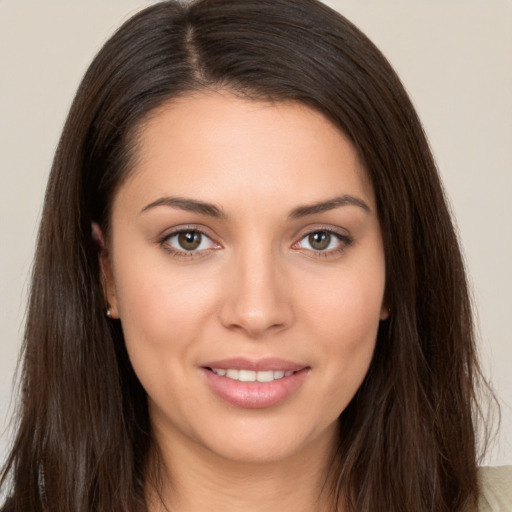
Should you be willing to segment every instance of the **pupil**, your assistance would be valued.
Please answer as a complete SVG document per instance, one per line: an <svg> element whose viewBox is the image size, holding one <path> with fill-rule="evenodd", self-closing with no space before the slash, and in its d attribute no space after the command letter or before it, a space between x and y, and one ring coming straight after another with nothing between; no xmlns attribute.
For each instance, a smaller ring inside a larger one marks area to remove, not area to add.
<svg viewBox="0 0 512 512"><path fill-rule="evenodd" d="M325 250L329 246L331 239L331 235L327 232L323 231L319 231L309 235L309 242L312 247L317 250Z"/></svg>
<svg viewBox="0 0 512 512"><path fill-rule="evenodd" d="M188 250L193 250L200 246L201 240L201 234L198 232L191 231L189 232L183 232L179 234L178 239L179 244L183 249Z"/></svg>

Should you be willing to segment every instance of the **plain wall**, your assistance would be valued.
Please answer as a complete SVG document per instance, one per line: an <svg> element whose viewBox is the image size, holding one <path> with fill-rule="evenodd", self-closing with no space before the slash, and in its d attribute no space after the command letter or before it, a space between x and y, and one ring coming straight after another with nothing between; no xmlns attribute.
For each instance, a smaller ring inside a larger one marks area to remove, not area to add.
<svg viewBox="0 0 512 512"><path fill-rule="evenodd" d="M502 427L497 442L485 461L492 464L512 464L512 346L508 323L512 304L512 131L512 2L508 0L337 0L330 0L329 4L338 9L364 31L386 55L400 75L420 114L440 168L459 228L479 316L482 360L502 402ZM64 120L81 76L104 41L129 15L150 2L131 0L0 0L0 323L2 330L0 349L0 428L6 427L17 355L21 342L30 269L45 186L53 155ZM0 435L0 461L7 447L8 435Z"/></svg>

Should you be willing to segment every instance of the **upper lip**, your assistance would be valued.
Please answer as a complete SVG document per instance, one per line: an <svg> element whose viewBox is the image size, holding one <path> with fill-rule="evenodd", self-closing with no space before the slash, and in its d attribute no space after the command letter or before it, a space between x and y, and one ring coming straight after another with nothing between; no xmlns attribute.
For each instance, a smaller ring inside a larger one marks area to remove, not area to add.
<svg viewBox="0 0 512 512"><path fill-rule="evenodd" d="M275 357L268 357L257 359L242 357L235 357L212 361L200 365L204 368L221 369L233 369L244 370L263 371L267 370L278 371L298 371L308 367L307 365Z"/></svg>

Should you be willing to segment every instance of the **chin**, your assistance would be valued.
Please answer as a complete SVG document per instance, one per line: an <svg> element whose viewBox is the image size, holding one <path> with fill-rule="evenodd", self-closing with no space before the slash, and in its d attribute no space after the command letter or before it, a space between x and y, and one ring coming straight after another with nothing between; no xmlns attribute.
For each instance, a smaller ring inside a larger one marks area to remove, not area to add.
<svg viewBox="0 0 512 512"><path fill-rule="evenodd" d="M300 417L294 421L293 427L284 421L278 422L273 421L257 424L249 421L244 425L238 425L236 429L224 429L218 432L209 432L207 436L203 437L202 444L213 453L223 459L237 463L254 464L275 464L292 460L298 457L303 458L310 452L325 448L326 452L332 453L332 449L336 435L337 427L337 421L326 428L320 429L302 424Z"/></svg>

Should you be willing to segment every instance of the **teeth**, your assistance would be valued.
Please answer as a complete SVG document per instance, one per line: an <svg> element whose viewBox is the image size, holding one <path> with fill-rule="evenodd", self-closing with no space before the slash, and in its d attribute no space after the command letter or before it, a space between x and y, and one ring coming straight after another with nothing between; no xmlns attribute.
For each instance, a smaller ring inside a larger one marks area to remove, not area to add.
<svg viewBox="0 0 512 512"><path fill-rule="evenodd" d="M239 375L239 371L235 369L228 369L226 373L226 377L227 377L234 380L238 380Z"/></svg>
<svg viewBox="0 0 512 512"><path fill-rule="evenodd" d="M270 371L258 371L256 375L256 380L259 382L270 382L274 380L276 378L273 371L269 370Z"/></svg>
<svg viewBox="0 0 512 512"><path fill-rule="evenodd" d="M239 370L238 375L238 380L244 382L254 382L256 379L256 373L255 371L245 370Z"/></svg>
<svg viewBox="0 0 512 512"><path fill-rule="evenodd" d="M213 373L220 376L224 376L231 379L243 382L269 382L290 376L295 372L291 371L274 371L270 370L262 371L227 369L220 369L212 368Z"/></svg>

